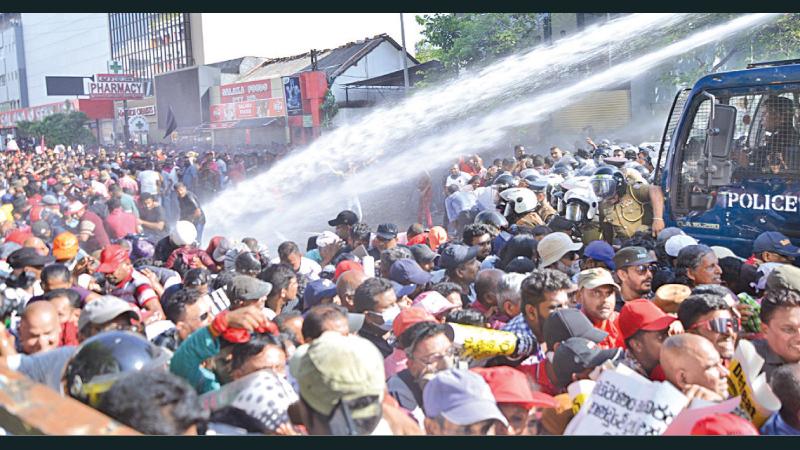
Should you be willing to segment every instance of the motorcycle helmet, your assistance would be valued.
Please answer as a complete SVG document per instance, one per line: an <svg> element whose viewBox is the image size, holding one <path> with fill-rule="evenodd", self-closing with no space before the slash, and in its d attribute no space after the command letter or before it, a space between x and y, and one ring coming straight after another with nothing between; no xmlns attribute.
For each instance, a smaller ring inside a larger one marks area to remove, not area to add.
<svg viewBox="0 0 800 450"><path fill-rule="evenodd" d="M65 392L72 397L95 408L100 402L103 394L110 389L114 382L130 372L145 370L165 370L172 355L162 348L151 343L144 337L135 333L124 331L108 331L92 337L82 343L67 363L63 377Z"/></svg>
<svg viewBox="0 0 800 450"><path fill-rule="evenodd" d="M583 187L591 189L590 177L582 176L575 176L564 181L560 185L564 191L568 191L574 188L579 187Z"/></svg>
<svg viewBox="0 0 800 450"><path fill-rule="evenodd" d="M509 224L507 219L503 215L496 211L483 211L475 216L474 223L479 224L489 225L494 227L499 230L506 229Z"/></svg>
<svg viewBox="0 0 800 450"><path fill-rule="evenodd" d="M541 175L538 170L531 168L527 168L529 169L525 169L520 172L520 177L524 179L532 178L536 178L538 179Z"/></svg>
<svg viewBox="0 0 800 450"><path fill-rule="evenodd" d="M493 180L492 185L497 187L498 191L501 192L505 190L513 187L517 185L516 179L511 175L506 173L498 176Z"/></svg>
<svg viewBox="0 0 800 450"><path fill-rule="evenodd" d="M624 194L626 185L625 178L620 170L613 166L608 165L597 168L590 180L591 186L595 194L599 201L608 200L616 195L620 196Z"/></svg>
<svg viewBox="0 0 800 450"><path fill-rule="evenodd" d="M564 200L566 204L565 211L565 217L570 221L578 223L587 220L591 220L596 216L598 204L597 199L593 191L590 187L575 187L566 192L564 196Z"/></svg>
<svg viewBox="0 0 800 450"><path fill-rule="evenodd" d="M572 176L573 169L572 165L567 162L563 158L557 162L553 167L552 173L559 175L565 178Z"/></svg>
<svg viewBox="0 0 800 450"><path fill-rule="evenodd" d="M533 210L537 207L538 203L536 196L533 191L526 188L512 188L501 192L500 197L507 202L504 214L507 218L513 209L514 212L518 214L523 214Z"/></svg>

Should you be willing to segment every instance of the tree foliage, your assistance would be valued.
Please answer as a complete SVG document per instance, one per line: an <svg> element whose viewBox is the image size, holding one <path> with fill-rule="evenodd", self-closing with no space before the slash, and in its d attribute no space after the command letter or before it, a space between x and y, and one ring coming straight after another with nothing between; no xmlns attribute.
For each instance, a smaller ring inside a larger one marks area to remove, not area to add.
<svg viewBox="0 0 800 450"><path fill-rule="evenodd" d="M89 120L84 112L70 111L70 112L54 114L46 117L40 121L22 121L17 124L17 128L21 137L38 139L43 135L48 145L64 144L65 145L78 145L76 144L89 145L95 143L96 139L92 133L86 126Z"/></svg>

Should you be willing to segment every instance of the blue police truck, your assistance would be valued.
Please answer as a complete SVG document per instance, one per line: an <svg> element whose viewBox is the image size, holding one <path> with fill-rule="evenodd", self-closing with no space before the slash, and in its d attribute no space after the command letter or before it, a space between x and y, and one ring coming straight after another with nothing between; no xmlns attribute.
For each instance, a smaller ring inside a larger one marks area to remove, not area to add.
<svg viewBox="0 0 800 450"><path fill-rule="evenodd" d="M658 155L657 171L654 179L661 184L665 197L664 218L667 226L677 226L705 244L726 246L742 257L750 256L754 239L763 231L779 231L787 236L797 245L800 241L800 138L796 126L800 109L800 59L752 64L744 70L709 75L702 78L691 88L680 91L675 97L664 132Z"/></svg>

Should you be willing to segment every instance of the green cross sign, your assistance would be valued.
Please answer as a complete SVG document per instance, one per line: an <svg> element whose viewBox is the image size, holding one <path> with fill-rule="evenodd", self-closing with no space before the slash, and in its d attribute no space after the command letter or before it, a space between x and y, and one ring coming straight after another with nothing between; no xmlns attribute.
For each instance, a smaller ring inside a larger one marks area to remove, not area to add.
<svg viewBox="0 0 800 450"><path fill-rule="evenodd" d="M115 74L118 74L122 72L123 68L123 66L117 61L110 61L108 65L108 69Z"/></svg>

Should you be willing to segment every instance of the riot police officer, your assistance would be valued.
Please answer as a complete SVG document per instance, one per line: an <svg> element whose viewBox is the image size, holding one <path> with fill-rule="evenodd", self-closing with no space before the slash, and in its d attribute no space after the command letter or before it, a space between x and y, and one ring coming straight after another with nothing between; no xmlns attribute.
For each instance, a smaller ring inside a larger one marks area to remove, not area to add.
<svg viewBox="0 0 800 450"><path fill-rule="evenodd" d="M519 226L524 226L532 228L536 226L545 224L541 217L534 211L538 203L535 194L530 190L526 188L511 188L500 193L500 197L507 202L504 213L505 217L508 218L509 222L514 223Z"/></svg>
<svg viewBox="0 0 800 450"><path fill-rule="evenodd" d="M535 193L538 204L534 210L545 223L549 222L552 217L558 213L548 201L546 192L549 185L548 181L544 180L538 180L528 184L528 188Z"/></svg>
<svg viewBox="0 0 800 450"><path fill-rule="evenodd" d="M663 194L658 186L641 183L629 183L621 171L613 166L607 165L597 168L591 178L591 186L600 203L599 212L600 224L604 240L612 244L616 239L622 240L632 237L637 231L646 231L651 228L654 235L664 228L663 217Z"/></svg>

